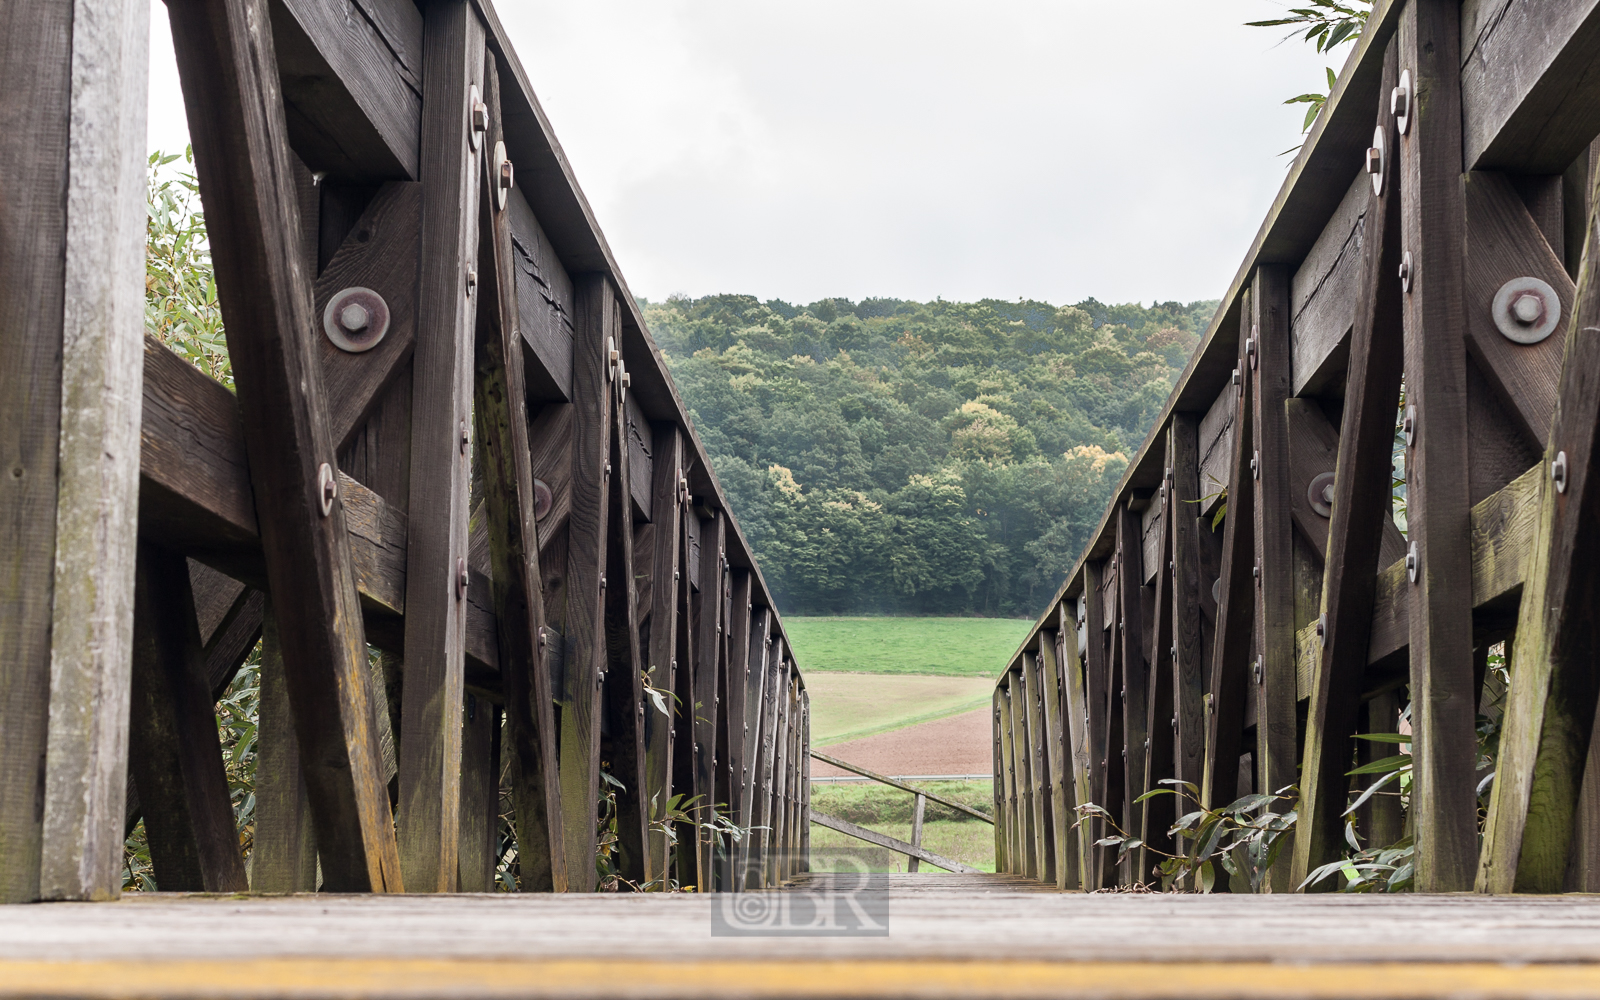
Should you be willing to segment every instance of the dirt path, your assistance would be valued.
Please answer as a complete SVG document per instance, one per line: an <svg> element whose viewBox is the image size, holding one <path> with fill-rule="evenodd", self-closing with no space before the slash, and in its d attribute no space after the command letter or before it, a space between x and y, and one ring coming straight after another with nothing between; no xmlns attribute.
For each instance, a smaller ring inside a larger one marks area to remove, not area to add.
<svg viewBox="0 0 1600 1000"><path fill-rule="evenodd" d="M857 740L822 747L824 753L886 775L925 775L988 774L992 772L992 742L991 711L984 708ZM844 776L849 773L813 760L812 777Z"/></svg>

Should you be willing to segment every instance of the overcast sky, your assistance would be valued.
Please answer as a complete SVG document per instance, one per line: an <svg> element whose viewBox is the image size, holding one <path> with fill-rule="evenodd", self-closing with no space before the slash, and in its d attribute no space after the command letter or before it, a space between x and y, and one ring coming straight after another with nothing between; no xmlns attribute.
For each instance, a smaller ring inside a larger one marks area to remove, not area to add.
<svg viewBox="0 0 1600 1000"><path fill-rule="evenodd" d="M942 0L500 0L499 13L631 286L641 296L740 292L803 303L828 296L969 299L1026 297L1064 304L1092 296L1107 302L1210 299L1223 294L1284 177L1290 157L1276 155L1299 142L1303 107L1284 107L1284 98L1326 86L1324 66L1342 67L1348 44L1328 58L1272 29L1243 27L1242 22L1276 16L1286 5L1274 0L1088 0L953 2ZM187 139L164 11L157 3L152 17L151 146L178 150Z"/></svg>

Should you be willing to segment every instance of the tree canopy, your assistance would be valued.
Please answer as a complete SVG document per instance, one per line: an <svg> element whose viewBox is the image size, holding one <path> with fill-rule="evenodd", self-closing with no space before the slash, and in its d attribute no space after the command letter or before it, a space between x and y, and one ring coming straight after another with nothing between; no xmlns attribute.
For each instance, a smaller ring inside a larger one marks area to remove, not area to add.
<svg viewBox="0 0 1600 1000"><path fill-rule="evenodd" d="M893 613L1032 616L1048 600L1069 570L1216 308L1216 302L1104 305L1092 299L1065 308L1034 301L926 302L828 299L801 306L736 294L640 303L770 585L784 612L800 614Z"/></svg>

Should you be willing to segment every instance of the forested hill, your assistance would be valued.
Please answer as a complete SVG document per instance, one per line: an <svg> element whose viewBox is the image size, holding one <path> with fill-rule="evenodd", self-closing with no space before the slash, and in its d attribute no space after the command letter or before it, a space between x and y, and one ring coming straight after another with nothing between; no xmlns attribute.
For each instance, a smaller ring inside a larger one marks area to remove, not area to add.
<svg viewBox="0 0 1600 1000"><path fill-rule="evenodd" d="M1033 616L1061 584L1216 308L1215 302L1107 306L1091 299L1073 306L987 300L974 303L827 299L804 307L734 295L640 303L783 612L797 614L917 613Z"/></svg>

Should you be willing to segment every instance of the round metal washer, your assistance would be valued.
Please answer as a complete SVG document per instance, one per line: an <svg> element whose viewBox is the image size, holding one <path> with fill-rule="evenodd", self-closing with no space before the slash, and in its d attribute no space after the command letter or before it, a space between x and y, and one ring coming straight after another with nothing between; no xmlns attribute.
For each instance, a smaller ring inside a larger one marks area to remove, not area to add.
<svg viewBox="0 0 1600 1000"><path fill-rule="evenodd" d="M1497 329L1507 338L1517 343L1528 345L1539 343L1551 335L1561 321L1561 303L1556 291L1550 284L1536 277L1524 276L1507 281L1497 292L1492 303L1492 313Z"/></svg>
<svg viewBox="0 0 1600 1000"><path fill-rule="evenodd" d="M548 515L553 504L553 494L547 483L540 479L534 479L535 513L536 520L542 520Z"/></svg>
<svg viewBox="0 0 1600 1000"><path fill-rule="evenodd" d="M370 289L363 287L348 287L331 297L323 312L323 328L326 335L335 346L346 352L361 353L376 347L383 339L390 325L390 310L382 296Z"/></svg>
<svg viewBox="0 0 1600 1000"><path fill-rule="evenodd" d="M1322 517L1327 518L1331 517L1331 507L1333 500L1333 491L1335 478L1333 472L1325 472L1315 477L1311 482L1307 490L1308 499L1314 511Z"/></svg>

